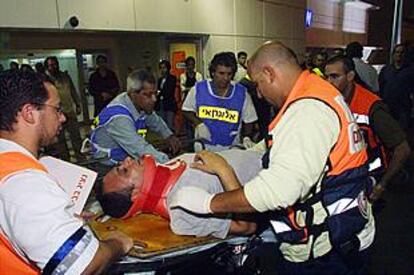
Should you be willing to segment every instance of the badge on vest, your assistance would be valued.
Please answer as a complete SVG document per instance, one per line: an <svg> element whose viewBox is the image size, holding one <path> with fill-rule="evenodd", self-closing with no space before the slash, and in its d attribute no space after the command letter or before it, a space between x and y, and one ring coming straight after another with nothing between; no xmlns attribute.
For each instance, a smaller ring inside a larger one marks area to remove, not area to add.
<svg viewBox="0 0 414 275"><path fill-rule="evenodd" d="M147 129L138 129L137 132L138 135L143 137L144 138L145 138L147 133Z"/></svg>
<svg viewBox="0 0 414 275"><path fill-rule="evenodd" d="M239 119L239 112L235 110L230 110L223 108L219 107L207 106L200 106L199 109L198 114L199 118L204 119L209 119L223 121L234 124L238 123Z"/></svg>

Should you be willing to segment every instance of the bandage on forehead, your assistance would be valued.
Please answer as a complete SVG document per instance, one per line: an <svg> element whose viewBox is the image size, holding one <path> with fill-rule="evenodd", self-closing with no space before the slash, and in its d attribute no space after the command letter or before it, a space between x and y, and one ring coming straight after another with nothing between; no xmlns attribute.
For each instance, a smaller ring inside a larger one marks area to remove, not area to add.
<svg viewBox="0 0 414 275"><path fill-rule="evenodd" d="M183 161L177 161L167 165L157 165L153 157L148 155L143 156L144 168L143 184L133 191L133 196L131 199L133 203L129 210L121 219L125 219L133 216L139 213L148 213L157 214L167 219L169 219L168 211L166 203L166 197L185 169L186 165Z"/></svg>

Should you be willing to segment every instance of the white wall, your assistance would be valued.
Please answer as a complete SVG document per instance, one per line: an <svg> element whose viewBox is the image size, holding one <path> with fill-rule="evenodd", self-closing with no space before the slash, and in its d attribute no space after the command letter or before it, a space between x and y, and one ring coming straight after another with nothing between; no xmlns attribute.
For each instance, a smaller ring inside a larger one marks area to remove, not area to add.
<svg viewBox="0 0 414 275"><path fill-rule="evenodd" d="M59 28L59 25L55 0L0 0L0 27L33 28Z"/></svg>
<svg viewBox="0 0 414 275"><path fill-rule="evenodd" d="M124 0L120 1L114 0L0 0L0 27L63 29L68 29L68 19L72 16L77 16L79 20L79 25L75 30L98 30L143 31L154 32L207 34L209 38L205 42L203 55L206 66L214 53L221 51L236 51L243 50L251 54L263 42L270 39L277 39L284 42L296 50L302 51L305 44L305 34L303 24L304 11L306 7L306 0L269 0L265 1L261 0Z"/></svg>

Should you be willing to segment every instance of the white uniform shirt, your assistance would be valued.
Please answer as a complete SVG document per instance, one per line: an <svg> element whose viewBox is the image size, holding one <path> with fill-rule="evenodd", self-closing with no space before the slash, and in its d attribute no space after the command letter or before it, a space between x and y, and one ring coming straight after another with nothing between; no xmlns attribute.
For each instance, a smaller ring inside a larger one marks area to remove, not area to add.
<svg viewBox="0 0 414 275"><path fill-rule="evenodd" d="M38 170L26 170L6 177L0 183L0 229L18 253L36 264L42 270L54 254L69 237L83 225L83 221L75 217L73 211L73 205L70 198L50 175ZM64 270L65 274L80 274L86 268L93 258L100 243L86 227L87 232L83 239L90 240L84 242L80 241L73 249L79 251L80 257L73 259L63 259L69 269ZM34 158L29 151L15 143L4 139L0 139L0 152L20 152ZM8 165L2 162L0 165Z"/></svg>
<svg viewBox="0 0 414 275"><path fill-rule="evenodd" d="M292 104L286 111L276 127L271 132L273 141L273 145L270 151L270 158L269 169L265 169L260 172L257 177L247 183L244 188L244 192L249 203L257 210L261 212L288 207L294 204L297 200L305 197L314 184L318 183L324 171L325 165L331 149L337 140L340 132L339 120L337 114L323 102L311 99L302 99Z"/></svg>

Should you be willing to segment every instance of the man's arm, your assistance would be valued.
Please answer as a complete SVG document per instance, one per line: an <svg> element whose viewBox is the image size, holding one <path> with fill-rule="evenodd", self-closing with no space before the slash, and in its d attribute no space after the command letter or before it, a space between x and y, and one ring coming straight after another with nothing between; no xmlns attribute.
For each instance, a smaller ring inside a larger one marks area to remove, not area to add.
<svg viewBox="0 0 414 275"><path fill-rule="evenodd" d="M182 109L184 118L190 122L193 126L194 127L202 123L202 120L197 117L196 112L196 90L194 86L193 88L191 88L188 94L183 103Z"/></svg>
<svg viewBox="0 0 414 275"><path fill-rule="evenodd" d="M138 158L146 154L153 155L159 163L163 163L168 161L168 156L165 154L157 150L142 137L137 134L135 128L133 121L128 117L120 116L115 118L109 123L104 126L106 130L113 140L127 152L130 156L134 158Z"/></svg>
<svg viewBox="0 0 414 275"><path fill-rule="evenodd" d="M217 154L207 151L203 151L196 154L195 161L191 166L196 169L212 174L216 174L219 178L226 192L214 195L210 203L210 208L213 213L246 213L255 212L256 210L250 205L245 196L240 182L233 169L224 158Z"/></svg>
<svg viewBox="0 0 414 275"><path fill-rule="evenodd" d="M392 151L392 155L390 160L389 165L381 179L379 183L383 187L385 188L386 186L390 181L402 168L409 156L411 151L410 147L407 141L405 139L404 141L395 147L394 147Z"/></svg>
<svg viewBox="0 0 414 275"><path fill-rule="evenodd" d="M114 71L110 71L111 73L111 83L112 89L111 87L110 92L114 98L118 93L119 93L120 89L119 81L117 76Z"/></svg>
<svg viewBox="0 0 414 275"><path fill-rule="evenodd" d="M188 89L185 85L186 81L186 77L185 73L182 73L180 76L180 86L182 98L183 100L183 96L188 90Z"/></svg>
<svg viewBox="0 0 414 275"><path fill-rule="evenodd" d="M120 232L116 231L109 235L107 239L99 243L99 247L94 257L90 263L82 273L83 274L99 274L103 273L108 266L124 255L132 248L133 244L132 239Z"/></svg>
<svg viewBox="0 0 414 275"><path fill-rule="evenodd" d="M164 140L174 134L173 133L169 128L163 119L154 112L153 112L149 115L147 115L146 122L147 125L149 129L160 135Z"/></svg>
<svg viewBox="0 0 414 275"><path fill-rule="evenodd" d="M124 255L132 246L132 240L122 234L110 237L110 241L105 241L102 248L99 248L100 244L91 231L83 225L83 221L72 214L69 207L70 201L67 195L49 176L34 171L24 173L11 178L2 185L2 194L1 203L8 206L4 209L4 216L6 220L0 219L2 230L12 244L28 259L36 264L42 271L52 271L63 268L72 274L79 274L84 271L97 272L106 266L118 256ZM63 261L58 260L64 255Z"/></svg>
<svg viewBox="0 0 414 275"><path fill-rule="evenodd" d="M244 130L243 128L243 136L247 136L251 138L253 134L253 131L255 123L258 119L256 111L251 98L250 94L246 91L246 96L245 101L243 107L243 116L242 118Z"/></svg>
<svg viewBox="0 0 414 275"><path fill-rule="evenodd" d="M188 121L195 127L200 124L203 123L201 119L199 119L193 111L183 111L183 114L184 118Z"/></svg>
<svg viewBox="0 0 414 275"><path fill-rule="evenodd" d="M99 90L98 92L97 83L97 73L96 71L90 75L89 80L88 90L89 94L93 96L94 97L98 96Z"/></svg>
<svg viewBox="0 0 414 275"><path fill-rule="evenodd" d="M318 182L326 167L326 160L339 135L339 121L335 112L323 103L312 99L303 99L292 104L272 133L273 139L278 141L271 150L269 169L262 169L258 175L247 183L243 189L239 189L214 195L197 188L183 188L178 191L173 206L180 206L196 213L250 213L256 211L261 212L288 207L307 195L310 189ZM192 166L207 172L219 175L220 179L224 180L228 186L240 186L240 182L236 181L227 165L223 165L217 161L208 161L204 158L202 162Z"/></svg>
<svg viewBox="0 0 414 275"><path fill-rule="evenodd" d="M391 155L388 166L379 183L374 189L374 193L371 198L374 200L379 198L379 197L393 177L402 169L411 152L410 147L406 139L404 131L401 128L398 123L389 113L387 106L382 102L377 102L372 108L370 116L374 132L379 138L384 145L386 149L390 151Z"/></svg>
<svg viewBox="0 0 414 275"><path fill-rule="evenodd" d="M65 74L69 83L69 86L72 99L73 99L76 106L79 111L80 113L80 100L75 87L73 82L70 76L66 71ZM78 114L78 110L77 111Z"/></svg>

